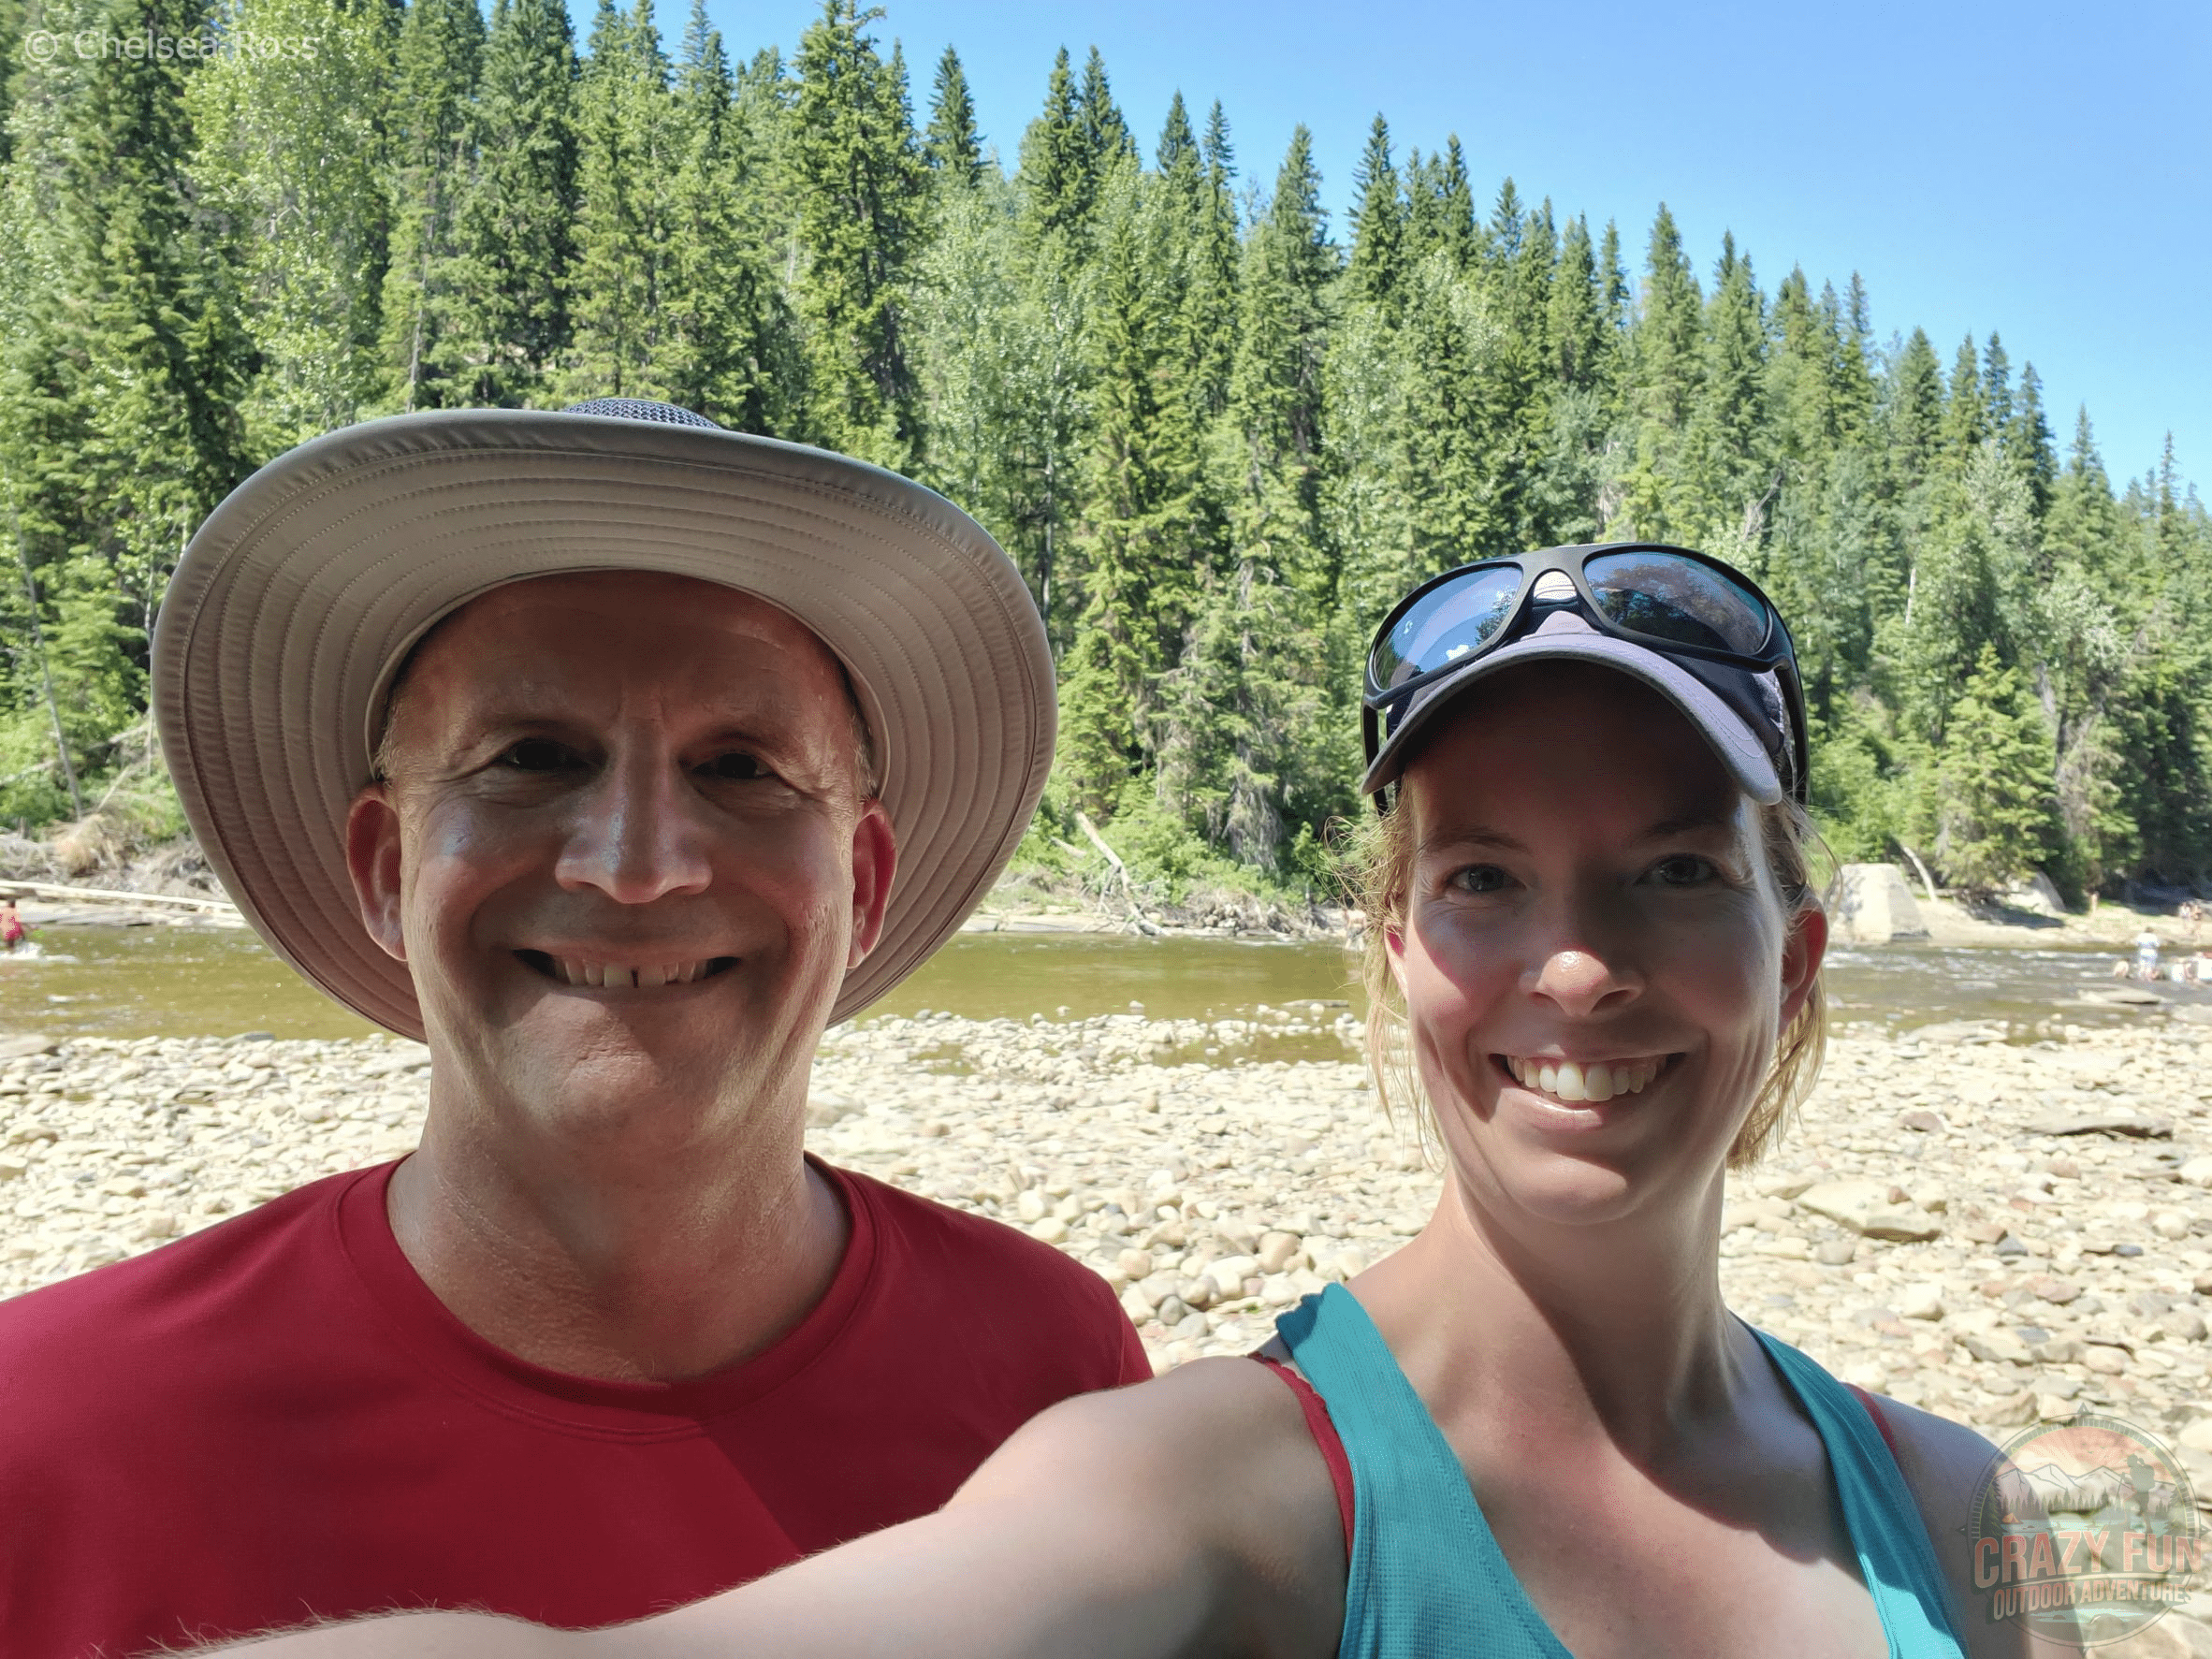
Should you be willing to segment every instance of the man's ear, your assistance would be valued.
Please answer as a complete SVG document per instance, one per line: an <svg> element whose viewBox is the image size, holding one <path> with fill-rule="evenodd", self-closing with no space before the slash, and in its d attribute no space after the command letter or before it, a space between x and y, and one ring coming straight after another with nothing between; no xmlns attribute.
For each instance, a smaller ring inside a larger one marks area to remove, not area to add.
<svg viewBox="0 0 2212 1659"><path fill-rule="evenodd" d="M347 866L365 928L380 948L398 961L407 960L402 924L400 825L387 785L373 782L361 790L350 807L346 828Z"/></svg>
<svg viewBox="0 0 2212 1659"><path fill-rule="evenodd" d="M874 948L880 937L896 866L895 838L887 814L880 800L864 801L852 833L852 928L847 968L857 966Z"/></svg>
<svg viewBox="0 0 2212 1659"><path fill-rule="evenodd" d="M1781 1027L1785 1033L1806 1005L1823 962L1828 937L1828 920L1824 910L1812 904L1792 918L1785 941L1782 970L1783 995L1781 1011Z"/></svg>

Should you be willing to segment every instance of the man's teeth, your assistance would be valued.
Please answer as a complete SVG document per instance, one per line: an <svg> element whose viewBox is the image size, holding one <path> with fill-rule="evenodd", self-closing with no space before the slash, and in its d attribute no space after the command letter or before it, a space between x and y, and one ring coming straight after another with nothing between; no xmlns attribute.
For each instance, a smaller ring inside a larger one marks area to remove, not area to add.
<svg viewBox="0 0 2212 1659"><path fill-rule="evenodd" d="M556 976L568 985L607 988L658 988L664 985L692 982L706 974L715 959L709 958L684 964L657 965L639 968L557 956L550 957Z"/></svg>
<svg viewBox="0 0 2212 1659"><path fill-rule="evenodd" d="M1620 1095L1639 1093L1654 1079L1665 1063L1664 1057L1610 1063L1579 1063L1569 1060L1535 1060L1507 1056L1506 1062L1517 1082L1567 1102L1601 1102Z"/></svg>

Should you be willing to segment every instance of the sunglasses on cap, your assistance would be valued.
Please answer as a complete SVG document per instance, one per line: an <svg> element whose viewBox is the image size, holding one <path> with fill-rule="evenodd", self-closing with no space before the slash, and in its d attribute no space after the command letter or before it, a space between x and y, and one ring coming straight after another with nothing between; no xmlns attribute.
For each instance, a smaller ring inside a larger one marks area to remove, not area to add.
<svg viewBox="0 0 2212 1659"><path fill-rule="evenodd" d="M1362 733L1370 771L1427 692L1501 649L1524 640L1559 611L1574 612L1592 632L1652 653L1687 674L1724 702L1768 752L1784 787L1800 804L1805 800L1807 747L1803 702L1793 643L1780 613L1753 580L1718 559L1690 549L1638 543L1555 547L1460 566L1419 586L1390 612L1376 632L1365 664Z"/></svg>

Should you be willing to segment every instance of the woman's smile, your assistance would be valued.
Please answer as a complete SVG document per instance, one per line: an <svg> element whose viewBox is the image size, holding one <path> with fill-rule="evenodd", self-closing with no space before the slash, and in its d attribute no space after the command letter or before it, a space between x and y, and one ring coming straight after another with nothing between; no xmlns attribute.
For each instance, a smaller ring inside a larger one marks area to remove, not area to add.
<svg viewBox="0 0 2212 1659"><path fill-rule="evenodd" d="M1492 1061L1523 1088L1564 1103L1605 1102L1615 1098L1639 1094L1681 1057L1680 1054L1584 1061L1550 1055L1516 1055L1494 1054Z"/></svg>

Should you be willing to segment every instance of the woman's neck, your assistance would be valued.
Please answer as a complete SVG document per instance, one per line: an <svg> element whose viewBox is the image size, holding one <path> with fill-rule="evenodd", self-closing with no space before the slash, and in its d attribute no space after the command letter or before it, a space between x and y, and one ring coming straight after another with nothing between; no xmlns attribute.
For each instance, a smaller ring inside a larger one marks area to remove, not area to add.
<svg viewBox="0 0 2212 1659"><path fill-rule="evenodd" d="M1472 1199L1454 1177L1423 1232L1404 1249L1360 1278L1358 1291L1411 1381L1440 1422L1483 1423L1494 1415L1498 1433L1542 1445L1602 1435L1626 1451L1659 1451L1734 1413L1744 1369L1757 1350L1724 1305L1717 1276L1718 1201L1608 1224L1567 1227L1518 1217L1508 1226Z"/></svg>

